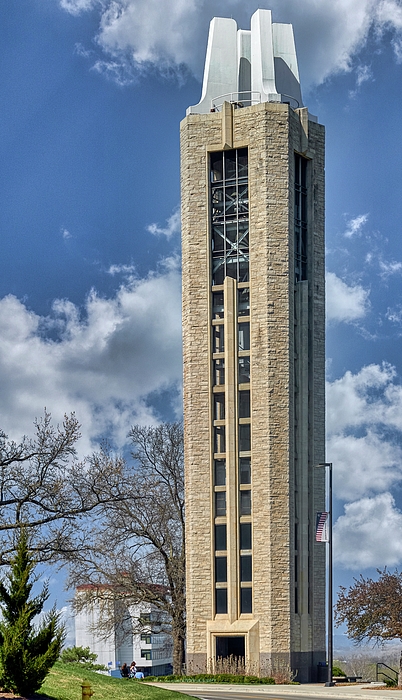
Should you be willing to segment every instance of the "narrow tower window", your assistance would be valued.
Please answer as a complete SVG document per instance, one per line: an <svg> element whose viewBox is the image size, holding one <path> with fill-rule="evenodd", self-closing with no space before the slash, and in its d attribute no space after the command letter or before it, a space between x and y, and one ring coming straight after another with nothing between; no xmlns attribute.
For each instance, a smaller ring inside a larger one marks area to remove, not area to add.
<svg viewBox="0 0 402 700"><path fill-rule="evenodd" d="M295 177L294 200L294 237L295 259L295 281L298 282L307 279L307 160L298 154L295 154Z"/></svg>
<svg viewBox="0 0 402 700"><path fill-rule="evenodd" d="M212 285L221 285L227 275L241 282L246 282L249 278L249 211L248 188L248 150L244 148L210 154L211 204Z"/></svg>

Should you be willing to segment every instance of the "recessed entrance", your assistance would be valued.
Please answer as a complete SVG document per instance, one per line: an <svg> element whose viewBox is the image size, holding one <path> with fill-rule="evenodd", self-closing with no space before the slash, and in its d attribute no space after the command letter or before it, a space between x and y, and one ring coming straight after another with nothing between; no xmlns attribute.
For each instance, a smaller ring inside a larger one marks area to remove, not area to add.
<svg viewBox="0 0 402 700"><path fill-rule="evenodd" d="M233 657L239 658L240 657L245 658L245 636L216 636L216 659L222 658L223 659Z"/></svg>

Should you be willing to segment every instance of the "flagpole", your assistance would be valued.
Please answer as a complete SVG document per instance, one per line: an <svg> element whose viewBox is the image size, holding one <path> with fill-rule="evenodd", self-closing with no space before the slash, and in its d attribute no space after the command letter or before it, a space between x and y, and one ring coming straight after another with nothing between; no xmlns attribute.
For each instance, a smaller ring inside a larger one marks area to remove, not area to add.
<svg viewBox="0 0 402 700"><path fill-rule="evenodd" d="M332 532L333 528L332 511L332 463L322 463L315 466L328 468L329 473L328 478L328 510L329 514L328 519L328 578L328 598L327 621L327 628L328 632L327 643L328 671L327 680L324 687L332 687L336 684L332 680L333 656L333 567Z"/></svg>
<svg viewBox="0 0 402 700"><path fill-rule="evenodd" d="M328 490L329 504L329 531L328 554L328 628L328 677L326 685L328 687L334 686L334 682L332 680L333 656L333 546L332 541L333 543L332 500L332 463L326 463L329 470L329 486Z"/></svg>

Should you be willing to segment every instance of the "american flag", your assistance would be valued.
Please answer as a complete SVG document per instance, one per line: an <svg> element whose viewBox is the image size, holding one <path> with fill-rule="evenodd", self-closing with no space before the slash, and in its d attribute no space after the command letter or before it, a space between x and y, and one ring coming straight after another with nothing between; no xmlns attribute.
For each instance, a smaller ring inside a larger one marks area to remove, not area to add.
<svg viewBox="0 0 402 700"><path fill-rule="evenodd" d="M329 512L317 512L316 521L316 542L329 542L328 522L328 518Z"/></svg>

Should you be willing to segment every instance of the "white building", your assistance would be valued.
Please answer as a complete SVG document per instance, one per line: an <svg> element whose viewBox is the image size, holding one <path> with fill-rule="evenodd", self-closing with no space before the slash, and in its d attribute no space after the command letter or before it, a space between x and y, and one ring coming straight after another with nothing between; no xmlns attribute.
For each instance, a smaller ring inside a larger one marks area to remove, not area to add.
<svg viewBox="0 0 402 700"><path fill-rule="evenodd" d="M170 636L165 633L155 634L151 629L153 613L151 607L146 605L128 606L121 601L114 600L105 595L103 600L99 594L100 588L88 585L81 585L76 590L76 597L87 596L93 590L93 600L75 615L75 627L76 645L90 648L91 652L97 654L97 663L105 665L112 672L118 670L123 663L130 665L134 659L138 667L142 669L145 675L165 675L172 672L172 645ZM103 632L99 629L102 613L107 611L110 629ZM144 625L144 632L138 632L138 620L150 620L150 627L148 631ZM103 589L106 593L110 588L105 586Z"/></svg>

